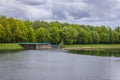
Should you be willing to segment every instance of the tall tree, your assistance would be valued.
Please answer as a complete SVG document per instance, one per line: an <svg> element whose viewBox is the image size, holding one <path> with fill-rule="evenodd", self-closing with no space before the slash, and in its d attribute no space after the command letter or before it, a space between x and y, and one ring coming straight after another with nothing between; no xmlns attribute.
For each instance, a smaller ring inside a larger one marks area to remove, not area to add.
<svg viewBox="0 0 120 80"><path fill-rule="evenodd" d="M9 23L7 19L3 21L2 20L2 24L4 28L4 36L3 39L4 37L4 42L7 43L11 42L12 38L11 25L10 27Z"/></svg>
<svg viewBox="0 0 120 80"><path fill-rule="evenodd" d="M76 29L72 27L66 27L64 28L62 34L63 32L63 37L61 38L64 38L64 42L67 44L71 44L75 42L76 42L78 35L78 33Z"/></svg>
<svg viewBox="0 0 120 80"><path fill-rule="evenodd" d="M28 36L27 35L28 31L26 26L22 21L18 20L15 21L15 27L14 28L15 32L14 30L14 35L16 39L14 40L17 42L28 42L28 37L27 39Z"/></svg>
<svg viewBox="0 0 120 80"><path fill-rule="evenodd" d="M3 36L4 38L4 26L3 28L2 24L0 24L0 42L3 42L4 40Z"/></svg>
<svg viewBox="0 0 120 80"><path fill-rule="evenodd" d="M27 36L28 42L36 42L36 36L34 30L32 26L32 22L29 20L25 20L27 21L24 21L25 26L26 24L27 30Z"/></svg>
<svg viewBox="0 0 120 80"><path fill-rule="evenodd" d="M119 33L117 31L113 31L112 34L112 43L118 43L119 41Z"/></svg>
<svg viewBox="0 0 120 80"><path fill-rule="evenodd" d="M108 33L102 33L100 37L100 42L103 43L109 43L109 40L110 38Z"/></svg>
<svg viewBox="0 0 120 80"><path fill-rule="evenodd" d="M50 35L49 30L48 30L45 28L38 28L36 31L36 36L37 42L49 42L50 38Z"/></svg>
<svg viewBox="0 0 120 80"><path fill-rule="evenodd" d="M50 38L51 36L50 42L54 44L56 44L60 43L61 40L59 39L61 38L60 35L60 30L61 32L60 28L56 27L52 27L49 29L50 33Z"/></svg>
<svg viewBox="0 0 120 80"><path fill-rule="evenodd" d="M83 43L81 44L86 43L91 43L92 39L92 38L89 32L87 31L83 28L79 28L78 31L78 35L77 42L79 43Z"/></svg>
<svg viewBox="0 0 120 80"><path fill-rule="evenodd" d="M95 31L92 31L92 43L99 43L100 39L100 38L99 34Z"/></svg>

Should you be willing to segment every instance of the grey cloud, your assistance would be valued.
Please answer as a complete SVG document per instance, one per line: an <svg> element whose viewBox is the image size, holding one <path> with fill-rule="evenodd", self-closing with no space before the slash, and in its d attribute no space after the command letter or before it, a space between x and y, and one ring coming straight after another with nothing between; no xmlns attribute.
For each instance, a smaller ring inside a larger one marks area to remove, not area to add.
<svg viewBox="0 0 120 80"><path fill-rule="evenodd" d="M91 10L88 10L88 13L90 13L92 17L97 17L101 18L106 17L115 17L116 15L115 16L116 12L116 6L118 2L116 1L118 0L84 0L85 3L90 7L92 8L87 8Z"/></svg>
<svg viewBox="0 0 120 80"><path fill-rule="evenodd" d="M46 1L44 0L16 0L18 1L28 5L34 5L32 6L37 5L42 5L46 4Z"/></svg>
<svg viewBox="0 0 120 80"><path fill-rule="evenodd" d="M103 24L108 25L110 22L110 25L117 24L117 25L119 24L118 22L120 19L119 20L120 6L120 0L86 0L8 0L2 0L0 3L0 14L5 15L9 17L10 16L20 19L40 20L48 20L52 21L53 20L66 21L72 23L79 23L94 24Z"/></svg>
<svg viewBox="0 0 120 80"><path fill-rule="evenodd" d="M72 17L74 19L79 19L85 17L89 17L89 13L88 13L81 8L82 6L81 7L80 3L74 4L77 2L71 2L71 1L65 4L63 4L60 2L61 3L52 4L53 7L51 9L53 12L53 16L54 14L53 18L62 19L69 19L69 17ZM77 1L79 0L75 0ZM68 1L69 0L67 0L67 1ZM64 2L63 1L63 3L64 3Z"/></svg>
<svg viewBox="0 0 120 80"><path fill-rule="evenodd" d="M89 13L85 12L87 11L82 11L78 9L72 8L68 10L69 14L75 18L73 19L80 19L85 17L89 17L90 16Z"/></svg>
<svg viewBox="0 0 120 80"><path fill-rule="evenodd" d="M15 8L6 8L6 9L2 11L2 15L6 15L8 17L14 17L15 18L24 20L26 18L24 12L22 10Z"/></svg>

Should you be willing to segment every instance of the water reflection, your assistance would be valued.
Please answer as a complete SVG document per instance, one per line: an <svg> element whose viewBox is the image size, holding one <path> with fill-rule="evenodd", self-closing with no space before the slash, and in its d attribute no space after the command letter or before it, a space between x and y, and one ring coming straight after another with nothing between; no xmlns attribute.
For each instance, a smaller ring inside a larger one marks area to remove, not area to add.
<svg viewBox="0 0 120 80"><path fill-rule="evenodd" d="M24 50L26 51L15 52L1 53L0 56L0 80L120 80L119 73L120 75L120 61L118 61L118 59L114 57L104 57L88 56L72 54L67 53L69 52L64 51L60 51L42 50ZM94 54L95 54L94 50L93 53ZM90 53L88 52L90 54L92 54L92 52ZM86 53L87 54L87 51Z"/></svg>
<svg viewBox="0 0 120 80"><path fill-rule="evenodd" d="M9 49L11 50L7 49L8 50L4 49L6 50L2 49L4 50L0 50L0 53L14 53L19 52L25 50L23 49Z"/></svg>
<svg viewBox="0 0 120 80"><path fill-rule="evenodd" d="M14 50L15 49L11 50L0 50L0 57L8 55L13 55L22 51L26 51L22 49L18 49Z"/></svg>
<svg viewBox="0 0 120 80"><path fill-rule="evenodd" d="M70 50L69 53L76 54L86 55L99 56L110 57L114 56L115 57L120 57L120 50L116 49L112 50L113 49L109 50L100 50L102 51L98 50L99 51L95 50L97 51L87 50Z"/></svg>

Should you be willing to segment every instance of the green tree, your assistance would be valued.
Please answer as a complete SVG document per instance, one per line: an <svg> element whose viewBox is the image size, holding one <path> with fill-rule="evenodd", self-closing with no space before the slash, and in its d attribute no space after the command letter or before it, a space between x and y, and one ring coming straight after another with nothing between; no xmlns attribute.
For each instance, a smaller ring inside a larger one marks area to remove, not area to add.
<svg viewBox="0 0 120 80"><path fill-rule="evenodd" d="M0 42L3 42L4 32L4 26L3 28L2 24L0 24Z"/></svg>
<svg viewBox="0 0 120 80"><path fill-rule="evenodd" d="M119 33L117 31L113 31L112 34L112 43L118 43L119 41Z"/></svg>
<svg viewBox="0 0 120 80"><path fill-rule="evenodd" d="M62 26L60 22L56 21L57 22L52 22L50 23L50 27L55 27L62 28Z"/></svg>
<svg viewBox="0 0 120 80"><path fill-rule="evenodd" d="M50 42L54 44L56 44L60 43L61 40L59 39L61 39L60 34L60 30L61 32L60 28L56 27L52 27L49 29L50 33L50 38L51 36Z"/></svg>
<svg viewBox="0 0 120 80"><path fill-rule="evenodd" d="M63 32L63 37L61 38L64 38L64 43L67 44L71 44L77 41L78 33L76 29L70 26L71 27L66 27L64 28L62 34Z"/></svg>
<svg viewBox="0 0 120 80"><path fill-rule="evenodd" d="M8 21L7 20L7 19L3 21L2 24L4 28L4 38L3 36L4 41L3 42L7 43L11 42L12 38L12 35L11 28Z"/></svg>
<svg viewBox="0 0 120 80"><path fill-rule="evenodd" d="M92 43L99 43L100 39L100 38L99 34L95 31L92 31Z"/></svg>
<svg viewBox="0 0 120 80"><path fill-rule="evenodd" d="M36 35L33 28L29 27L28 29L27 36L28 42L36 42Z"/></svg>
<svg viewBox="0 0 120 80"><path fill-rule="evenodd" d="M28 42L36 42L36 35L32 26L32 22L29 20L25 20L27 21L24 21L25 26L26 24L27 30L27 36Z"/></svg>
<svg viewBox="0 0 120 80"><path fill-rule="evenodd" d="M17 21L13 18L11 17L7 19L7 20L9 24L12 35L11 34L12 39L11 37L11 42L15 42L14 32L15 30L15 21Z"/></svg>
<svg viewBox="0 0 120 80"><path fill-rule="evenodd" d="M40 21L35 21L32 23L32 27L35 29L42 27L45 28L49 28L50 24L48 22Z"/></svg>
<svg viewBox="0 0 120 80"><path fill-rule="evenodd" d="M91 43L92 42L92 38L90 32L87 31L83 28L78 28L77 31L78 29L78 34L77 43L83 43L81 44L86 43Z"/></svg>
<svg viewBox="0 0 120 80"><path fill-rule="evenodd" d="M103 43L108 43L110 38L108 34L106 33L102 33L100 36L100 42Z"/></svg>
<svg viewBox="0 0 120 80"><path fill-rule="evenodd" d="M33 25L31 21L29 20L25 20L23 23L25 24L27 28L31 27L32 29L32 25Z"/></svg>
<svg viewBox="0 0 120 80"><path fill-rule="evenodd" d="M49 42L50 38L50 34L48 29L44 28L38 28L36 31L36 36L37 42Z"/></svg>
<svg viewBox="0 0 120 80"><path fill-rule="evenodd" d="M28 31L26 26L22 21L18 20L15 21L14 33L15 41L18 42L28 42L28 34L27 36Z"/></svg>
<svg viewBox="0 0 120 80"><path fill-rule="evenodd" d="M119 26L115 28L115 32L116 31L120 33L120 26Z"/></svg>

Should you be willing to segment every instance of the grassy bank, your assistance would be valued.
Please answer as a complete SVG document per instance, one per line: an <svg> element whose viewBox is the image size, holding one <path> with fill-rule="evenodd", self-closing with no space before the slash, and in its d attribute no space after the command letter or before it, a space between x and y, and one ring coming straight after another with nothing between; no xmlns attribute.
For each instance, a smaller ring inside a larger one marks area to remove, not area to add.
<svg viewBox="0 0 120 80"><path fill-rule="evenodd" d="M107 49L120 49L120 44L81 44L79 45L64 45L64 48L62 49L69 50L94 50ZM0 51L11 50L21 50L25 48L21 47L18 43L0 43Z"/></svg>
<svg viewBox="0 0 120 80"><path fill-rule="evenodd" d="M0 51L4 51L15 50L20 50L25 49L19 45L20 44L14 43L0 43Z"/></svg>
<svg viewBox="0 0 120 80"><path fill-rule="evenodd" d="M68 50L96 50L109 49L120 49L120 44L84 44L80 45L65 45L63 49Z"/></svg>

